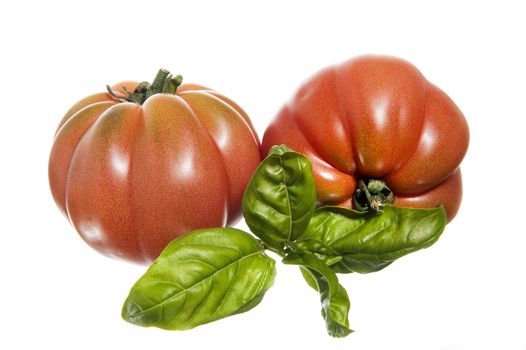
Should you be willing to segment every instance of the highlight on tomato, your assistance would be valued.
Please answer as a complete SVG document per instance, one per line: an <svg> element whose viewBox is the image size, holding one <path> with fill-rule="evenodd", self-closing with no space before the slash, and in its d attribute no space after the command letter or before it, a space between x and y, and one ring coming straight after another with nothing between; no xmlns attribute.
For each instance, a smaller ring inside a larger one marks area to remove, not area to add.
<svg viewBox="0 0 526 350"><path fill-rule="evenodd" d="M247 114L232 100L214 91L195 84L182 84L182 76L174 76L162 68L152 83L124 82L108 87L108 91L89 96L76 103L64 116L57 129L49 160L49 179L51 191L58 206L85 241L96 250L106 255L140 263L148 263L154 260L170 241L186 232L200 228L233 225L241 216L241 201L245 187L260 161L259 139Z"/></svg>
<svg viewBox="0 0 526 350"><path fill-rule="evenodd" d="M355 58L323 69L305 82L271 122L264 135L262 143L262 154L266 154L273 145L285 144L296 151L307 155L312 163L318 203L336 205L363 210L380 210L384 205L393 203L397 206L424 208L444 206L449 221L453 220L459 209L462 197L462 185L460 164L468 148L469 132L467 123L461 111L445 93L426 79L418 69L408 62L394 57L369 55Z"/></svg>

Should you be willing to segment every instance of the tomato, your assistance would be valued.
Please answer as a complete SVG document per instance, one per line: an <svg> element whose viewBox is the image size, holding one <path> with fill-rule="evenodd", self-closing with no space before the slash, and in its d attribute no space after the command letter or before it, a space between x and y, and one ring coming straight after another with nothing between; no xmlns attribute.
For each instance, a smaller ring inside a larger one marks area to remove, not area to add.
<svg viewBox="0 0 526 350"><path fill-rule="evenodd" d="M198 85L181 85L181 78L169 76L167 71L161 70L153 84L130 82L116 84L106 93L99 93L85 98L73 106L62 119L56 133L49 160L49 178L51 191L58 206L67 217L83 239L92 247L106 255L140 263L148 263L154 260L169 241L186 232L199 228L224 226L234 224L241 216L240 205L244 189L260 160L259 139L246 113L234 102L218 93Z"/></svg>
<svg viewBox="0 0 526 350"><path fill-rule="evenodd" d="M467 150L469 139L469 133L467 123L461 111L445 93L431 83L411 64L398 58L383 56L362 56L322 70L306 81L292 98L280 111L265 132L262 143L262 151L265 155L272 145L284 144L308 156L313 164L318 203L357 207L356 195L364 185L373 180L381 180L390 196L394 201L394 205L412 207L434 207L443 204L450 222L458 211L462 196L462 180L459 166Z"/></svg>

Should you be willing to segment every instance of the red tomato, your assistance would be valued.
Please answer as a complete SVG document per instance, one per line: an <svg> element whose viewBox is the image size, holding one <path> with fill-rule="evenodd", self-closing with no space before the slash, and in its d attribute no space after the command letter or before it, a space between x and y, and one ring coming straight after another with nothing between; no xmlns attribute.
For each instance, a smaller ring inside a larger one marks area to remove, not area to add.
<svg viewBox="0 0 526 350"><path fill-rule="evenodd" d="M272 145L285 144L296 151L306 154L312 162L319 204L333 204L351 207L359 180L381 179L391 189L395 197L395 205L413 207L433 207L443 204L451 221L459 209L462 195L462 185L459 165L466 153L469 141L469 133L466 121L460 110L444 92L426 80L422 74L411 64L398 58L381 56L363 56L327 68L317 73L302 85L294 96L283 108L265 132L262 144L262 151L265 155Z"/></svg>
<svg viewBox="0 0 526 350"><path fill-rule="evenodd" d="M250 177L260 161L259 139L247 115L238 105L218 93L197 85L183 85L177 88L180 81L164 76L165 80L170 79L175 82L170 92L163 90L136 103L125 101L128 91L135 91L134 96L140 95L137 82L126 82L113 86L114 94L100 93L84 98L68 111L58 127L49 161L49 177L51 190L56 203L85 241L92 247L106 255L136 262L147 263L153 261L169 241L186 232L197 228L225 226L235 223L241 216L240 205L243 193Z"/></svg>

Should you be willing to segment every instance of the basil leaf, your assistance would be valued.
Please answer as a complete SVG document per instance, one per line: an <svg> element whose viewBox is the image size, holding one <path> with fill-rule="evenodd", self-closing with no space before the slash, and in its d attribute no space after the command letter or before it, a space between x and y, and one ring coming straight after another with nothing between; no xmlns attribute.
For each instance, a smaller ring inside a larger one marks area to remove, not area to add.
<svg viewBox="0 0 526 350"><path fill-rule="evenodd" d="M123 306L122 316L126 321L143 326L153 326L164 329L177 330L188 329L235 314L250 310L260 302L265 292L272 286L275 275L275 262L265 254L259 242L250 235L240 230L229 228L214 228L194 231L171 241L143 276L133 286Z"/></svg>
<svg viewBox="0 0 526 350"><path fill-rule="evenodd" d="M242 204L244 218L251 231L260 238L271 248L278 251L282 251L286 242L293 241L303 233L309 222L315 207L316 197L311 163L306 157L289 149L285 146L274 146L270 151L268 157L258 166L245 191Z"/></svg>
<svg viewBox="0 0 526 350"><path fill-rule="evenodd" d="M353 331L349 327L348 314L350 307L350 302L346 290L339 283L336 274L322 261L312 254L300 250L288 253L283 260L284 264L300 265L300 269L307 284L320 293L322 308L322 315L325 320L328 333L334 337L345 337Z"/></svg>
<svg viewBox="0 0 526 350"><path fill-rule="evenodd" d="M428 209L402 208L386 205L381 213L359 212L345 208L328 206L317 209L303 235L297 240L296 244L300 249L314 253L319 258L328 262L332 269L339 273L347 273L352 272L367 273L381 270L395 260L403 256L421 249L428 247L438 240L446 225L446 215L443 207Z"/></svg>

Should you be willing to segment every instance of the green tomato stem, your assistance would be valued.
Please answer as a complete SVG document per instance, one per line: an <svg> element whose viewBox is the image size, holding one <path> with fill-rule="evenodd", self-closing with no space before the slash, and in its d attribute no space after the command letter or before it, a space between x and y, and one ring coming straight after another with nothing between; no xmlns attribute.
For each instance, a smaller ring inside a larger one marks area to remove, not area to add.
<svg viewBox="0 0 526 350"><path fill-rule="evenodd" d="M358 187L353 197L353 202L356 208L361 211L366 211L381 212L384 206L393 203L395 199L394 195L391 189L387 186L383 180L375 179L371 179L365 180L361 179L358 183Z"/></svg>
<svg viewBox="0 0 526 350"><path fill-rule="evenodd" d="M152 94L161 93L163 89L166 79L170 76L170 72L168 70L161 68L158 72L151 85L151 90Z"/></svg>
<svg viewBox="0 0 526 350"><path fill-rule="evenodd" d="M130 101L129 100L129 96L125 96L117 93L109 86L111 85L106 85L106 88L109 94L113 97L122 102Z"/></svg>
<svg viewBox="0 0 526 350"><path fill-rule="evenodd" d="M175 94L183 79L181 75L173 77L167 69L160 69L154 79L152 84L145 81L139 83L135 90L132 92L128 91L125 87L123 88L127 94L127 95L117 93L108 85L106 85L108 93L116 99L122 102L130 102L142 105L148 98L156 94L162 93L171 94Z"/></svg>

